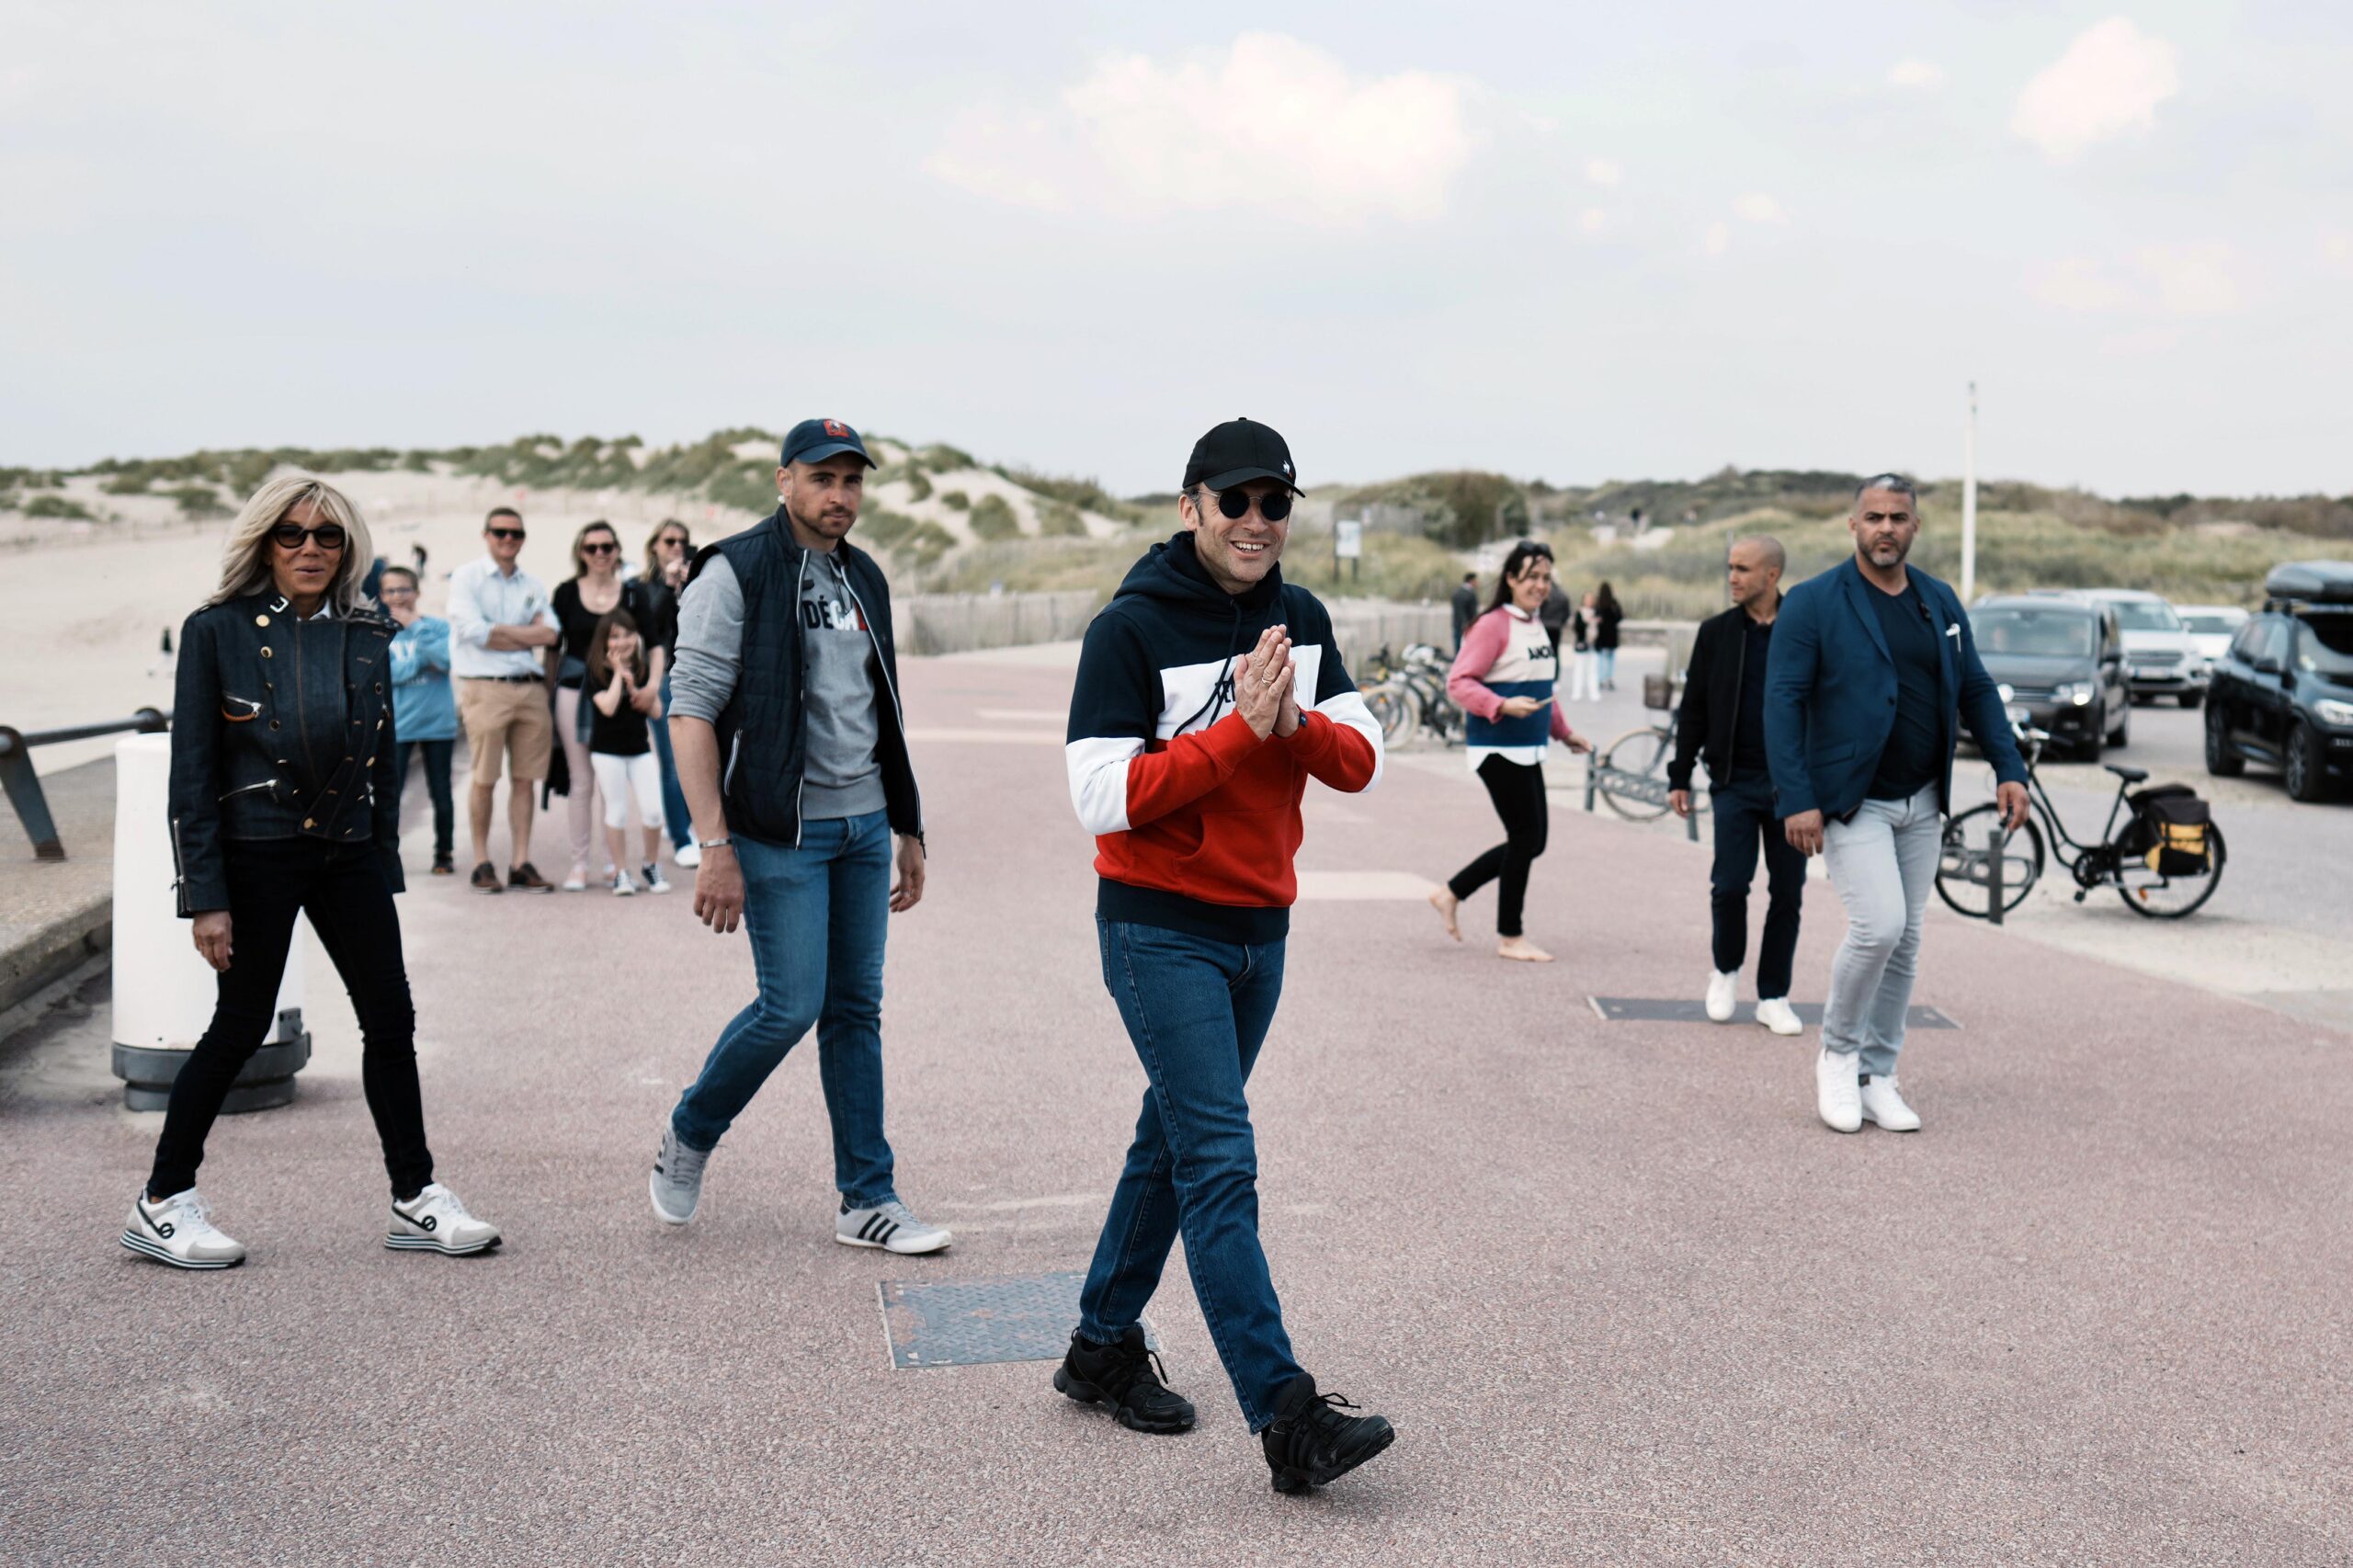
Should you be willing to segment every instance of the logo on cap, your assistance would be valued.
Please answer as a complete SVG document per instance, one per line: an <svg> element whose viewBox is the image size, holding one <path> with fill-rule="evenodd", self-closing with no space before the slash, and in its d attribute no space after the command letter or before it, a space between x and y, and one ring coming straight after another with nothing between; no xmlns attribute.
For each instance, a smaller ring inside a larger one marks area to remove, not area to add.
<svg viewBox="0 0 2353 1568"><path fill-rule="evenodd" d="M822 422L824 430L828 437L837 438L846 438L848 435L847 427L839 422L832 419L827 419Z"/></svg>

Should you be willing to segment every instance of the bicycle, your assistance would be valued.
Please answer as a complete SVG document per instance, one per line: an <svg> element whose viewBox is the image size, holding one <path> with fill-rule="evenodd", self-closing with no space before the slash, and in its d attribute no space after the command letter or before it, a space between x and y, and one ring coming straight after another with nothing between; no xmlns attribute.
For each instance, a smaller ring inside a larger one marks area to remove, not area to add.
<svg viewBox="0 0 2353 1568"><path fill-rule="evenodd" d="M1624 733L1597 752L1589 765L1597 770L1597 789L1614 812L1630 821L1654 821L1668 812L1667 766L1675 754L1685 676L1679 671L1661 684L1668 717L1665 722ZM1645 680L1645 705L1654 706L1650 682L1660 678L1652 676Z"/></svg>
<svg viewBox="0 0 2353 1568"><path fill-rule="evenodd" d="M2226 845L2220 827L2207 820L2196 834L2197 849L2163 845L2149 837L2140 802L2129 792L2149 778L2147 770L2111 764L2106 769L2119 778L2118 792L2097 844L2080 844L2068 833L2036 768L2049 733L2024 723L2022 709L2011 709L2012 727L2027 766L2031 816L2019 829L1998 837L1999 806L1991 801L1954 816L1945 824L1936 885L1939 897L1957 913L1974 918L1991 917L1993 865L1998 852L2001 870L2001 910L2006 915L2022 903L2045 869L2045 826L2052 840L2048 853L2075 877L2076 903L2102 886L2113 887L2126 906L2147 918L2178 919L2191 914L2211 899L2227 861Z"/></svg>
<svg viewBox="0 0 2353 1568"><path fill-rule="evenodd" d="M1400 659L1385 645L1366 663L1360 692L1381 731L1386 746L1400 746L1419 732L1427 731L1443 744L1452 744L1464 725L1463 714L1445 691L1449 661L1432 644L1411 644Z"/></svg>

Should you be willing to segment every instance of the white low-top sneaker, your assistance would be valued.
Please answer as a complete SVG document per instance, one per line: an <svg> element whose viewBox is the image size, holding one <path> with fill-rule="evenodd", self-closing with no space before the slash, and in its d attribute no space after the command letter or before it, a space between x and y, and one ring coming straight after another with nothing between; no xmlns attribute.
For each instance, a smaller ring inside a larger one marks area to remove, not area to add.
<svg viewBox="0 0 2353 1568"><path fill-rule="evenodd" d="M673 1129L665 1126L649 1180L649 1197L657 1218L668 1224L683 1225L692 1221L698 1211L706 1165L711 1151L692 1149L678 1140Z"/></svg>
<svg viewBox="0 0 2353 1568"><path fill-rule="evenodd" d="M643 886L648 892L655 894L665 894L672 891L671 885L662 872L659 861L644 863L642 868Z"/></svg>
<svg viewBox="0 0 2353 1568"><path fill-rule="evenodd" d="M1919 1117L1899 1094L1897 1078L1892 1075L1877 1075L1859 1085L1859 1114L1887 1131L1901 1132L1918 1131L1922 1124Z"/></svg>
<svg viewBox="0 0 2353 1568"><path fill-rule="evenodd" d="M392 1203L394 1222L385 1237L387 1248L412 1250L432 1250L453 1256L473 1255L497 1245L502 1238L496 1227L472 1215L456 1194L437 1181L426 1185L412 1201Z"/></svg>
<svg viewBox="0 0 2353 1568"><path fill-rule="evenodd" d="M1786 997L1759 999L1756 1011L1756 1021L1777 1036L1793 1037L1802 1033L1803 1026Z"/></svg>
<svg viewBox="0 0 2353 1568"><path fill-rule="evenodd" d="M151 1200L142 1187L136 1198L120 1241L126 1248L161 1262L184 1269L218 1269L236 1267L246 1258L246 1248L210 1223L208 1207L194 1187L161 1200Z"/></svg>
<svg viewBox="0 0 2353 1568"><path fill-rule="evenodd" d="M1846 1133L1859 1131L1861 1120L1860 1089L1859 1083L1859 1058L1853 1053L1836 1053L1825 1048L1818 1054L1816 1066L1818 1111L1823 1121L1834 1130Z"/></svg>
<svg viewBox="0 0 2353 1568"><path fill-rule="evenodd" d="M1739 971L1712 971L1707 987L1705 1002L1706 1016L1711 1022L1725 1023L1733 1019L1736 1009L1736 985Z"/></svg>
<svg viewBox="0 0 2353 1568"><path fill-rule="evenodd" d="M847 1245L879 1248L904 1255L928 1254L949 1247L953 1238L949 1229L921 1221L902 1201L892 1199L874 1208L851 1209L845 1199L836 1223L836 1241Z"/></svg>
<svg viewBox="0 0 2353 1568"><path fill-rule="evenodd" d="M699 845L690 843L674 849L673 856L674 863L683 869L692 869L699 867L701 859Z"/></svg>

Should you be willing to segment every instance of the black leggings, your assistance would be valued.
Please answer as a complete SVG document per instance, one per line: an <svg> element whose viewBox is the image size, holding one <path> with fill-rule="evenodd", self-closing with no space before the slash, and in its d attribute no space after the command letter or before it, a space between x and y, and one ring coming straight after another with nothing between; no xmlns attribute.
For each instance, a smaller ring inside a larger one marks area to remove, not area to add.
<svg viewBox="0 0 2353 1568"><path fill-rule="evenodd" d="M1490 881L1498 881L1497 934L1506 938L1521 937L1523 906L1530 866L1545 850L1550 824L1542 766L1516 763L1497 755L1482 761L1477 773L1486 787L1507 835L1506 842L1484 852L1449 880L1449 889L1458 900L1466 900Z"/></svg>
<svg viewBox="0 0 2353 1568"><path fill-rule="evenodd" d="M268 1035L298 914L306 914L348 990L363 1036L362 1086L381 1142L394 1198L406 1201L432 1179L432 1159L426 1142L414 1042L414 1010L403 960L399 926L379 846L297 839L230 842L223 846L233 926L231 968L218 975L216 1013L175 1080L149 1183L150 1197L166 1198L194 1186L207 1136L237 1074Z"/></svg>

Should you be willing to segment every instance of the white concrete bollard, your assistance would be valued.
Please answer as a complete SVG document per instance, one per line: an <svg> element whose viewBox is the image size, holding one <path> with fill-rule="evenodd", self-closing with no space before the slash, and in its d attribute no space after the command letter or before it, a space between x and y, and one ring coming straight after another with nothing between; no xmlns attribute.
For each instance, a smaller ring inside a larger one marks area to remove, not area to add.
<svg viewBox="0 0 2353 1568"><path fill-rule="evenodd" d="M168 821L170 737L164 733L128 735L117 745L112 947L112 1053L114 1073L125 1081L125 1105L132 1110L164 1110L174 1079L213 1016L218 977L192 945L189 922L178 917ZM222 1108L229 1113L286 1105L295 1096L295 1074L309 1059L312 1040L302 1027L304 921L298 920L267 1039L242 1070Z"/></svg>

